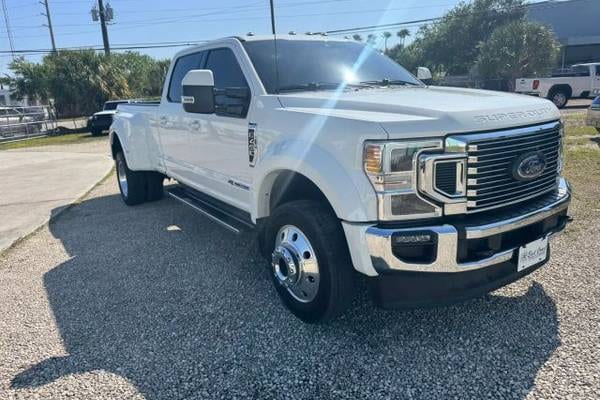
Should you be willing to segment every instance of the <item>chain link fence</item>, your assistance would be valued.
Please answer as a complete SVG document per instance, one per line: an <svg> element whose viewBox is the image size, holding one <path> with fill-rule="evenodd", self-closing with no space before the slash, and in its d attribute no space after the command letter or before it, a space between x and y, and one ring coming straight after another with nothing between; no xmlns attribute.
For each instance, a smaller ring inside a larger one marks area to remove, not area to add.
<svg viewBox="0 0 600 400"><path fill-rule="evenodd" d="M0 106L0 139L16 139L45 134L54 133L57 129L57 124L56 115L53 108L49 106Z"/></svg>

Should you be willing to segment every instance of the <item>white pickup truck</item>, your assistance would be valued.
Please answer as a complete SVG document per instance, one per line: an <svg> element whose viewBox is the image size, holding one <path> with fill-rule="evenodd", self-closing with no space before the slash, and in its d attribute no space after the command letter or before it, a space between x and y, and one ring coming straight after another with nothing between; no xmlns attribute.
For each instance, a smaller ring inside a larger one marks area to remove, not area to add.
<svg viewBox="0 0 600 400"><path fill-rule="evenodd" d="M592 98L600 94L600 63L588 63L586 64L576 64L565 70L558 71L548 78L520 78L516 80L515 88L515 92L537 96L549 99L559 108L563 108L571 98Z"/></svg>
<svg viewBox="0 0 600 400"><path fill-rule="evenodd" d="M565 228L571 193L562 176L562 129L559 112L551 102L527 96L497 92L427 86L389 58L360 43L317 36L231 37L184 50L176 55L169 70L160 103L120 104L109 134L121 195L128 206L162 198L165 177L177 181L165 187L165 192L234 232L255 231L261 252L267 256L274 285L285 306L306 322L325 321L338 315L350 304L358 277L365 278L377 304L390 307L446 303L481 295L514 281L543 265L549 259L549 237Z"/></svg>

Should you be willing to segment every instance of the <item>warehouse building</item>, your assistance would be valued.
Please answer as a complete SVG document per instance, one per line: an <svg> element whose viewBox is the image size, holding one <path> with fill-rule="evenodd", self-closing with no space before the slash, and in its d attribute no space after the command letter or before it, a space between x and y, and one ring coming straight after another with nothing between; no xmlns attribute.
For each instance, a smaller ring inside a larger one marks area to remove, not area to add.
<svg viewBox="0 0 600 400"><path fill-rule="evenodd" d="M562 67L578 63L591 62L600 62L600 0L576 0L558 1L554 0L528 4L528 18L532 21L539 22L551 27L562 45L560 62Z"/></svg>

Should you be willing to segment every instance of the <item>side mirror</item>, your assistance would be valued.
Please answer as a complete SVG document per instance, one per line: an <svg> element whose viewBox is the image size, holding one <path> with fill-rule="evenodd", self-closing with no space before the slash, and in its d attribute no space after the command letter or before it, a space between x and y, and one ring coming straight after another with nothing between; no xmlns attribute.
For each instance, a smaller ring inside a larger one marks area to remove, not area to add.
<svg viewBox="0 0 600 400"><path fill-rule="evenodd" d="M214 79L212 70L190 70L184 77L182 81L182 96L181 101L185 112L196 113L210 114L215 112L214 87Z"/></svg>
<svg viewBox="0 0 600 400"><path fill-rule="evenodd" d="M418 67L417 70L417 78L420 80L427 80L432 79L432 74L428 67Z"/></svg>

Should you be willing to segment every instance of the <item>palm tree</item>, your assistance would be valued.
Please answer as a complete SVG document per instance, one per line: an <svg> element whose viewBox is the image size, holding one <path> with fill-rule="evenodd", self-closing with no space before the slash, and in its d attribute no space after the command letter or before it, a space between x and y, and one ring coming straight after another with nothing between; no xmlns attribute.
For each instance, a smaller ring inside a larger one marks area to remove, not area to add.
<svg viewBox="0 0 600 400"><path fill-rule="evenodd" d="M385 31L382 35L384 38L384 48L386 53L388 49L387 44L388 39L393 35L389 32Z"/></svg>
<svg viewBox="0 0 600 400"><path fill-rule="evenodd" d="M397 32L397 36L401 39L401 44L403 48L404 46L406 37L410 36L410 32L408 29L404 28Z"/></svg>
<svg viewBox="0 0 600 400"><path fill-rule="evenodd" d="M371 45L374 45L376 40L376 36L373 34L368 34L367 37L367 43Z"/></svg>
<svg viewBox="0 0 600 400"><path fill-rule="evenodd" d="M352 37L355 41L362 42L363 39L361 35L359 34L354 34Z"/></svg>

